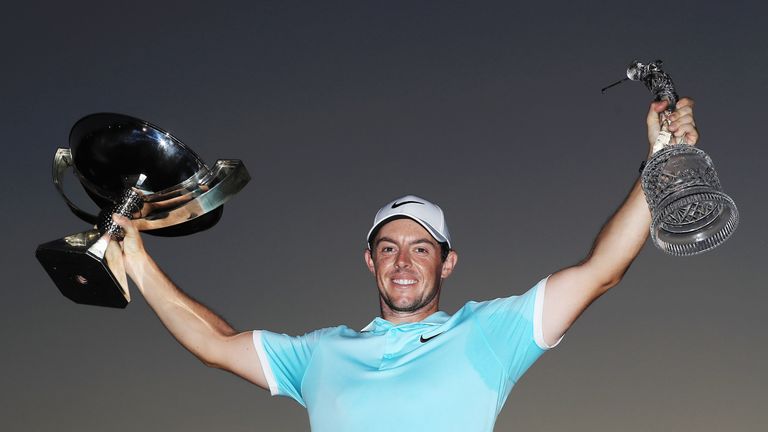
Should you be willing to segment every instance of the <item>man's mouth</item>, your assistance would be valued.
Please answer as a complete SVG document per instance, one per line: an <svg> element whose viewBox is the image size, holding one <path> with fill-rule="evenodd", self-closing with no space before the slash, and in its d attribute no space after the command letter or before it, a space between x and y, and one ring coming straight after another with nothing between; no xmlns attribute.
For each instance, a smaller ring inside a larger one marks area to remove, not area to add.
<svg viewBox="0 0 768 432"><path fill-rule="evenodd" d="M407 286L409 285L413 285L417 283L417 280L413 279L392 279L392 282L397 285Z"/></svg>

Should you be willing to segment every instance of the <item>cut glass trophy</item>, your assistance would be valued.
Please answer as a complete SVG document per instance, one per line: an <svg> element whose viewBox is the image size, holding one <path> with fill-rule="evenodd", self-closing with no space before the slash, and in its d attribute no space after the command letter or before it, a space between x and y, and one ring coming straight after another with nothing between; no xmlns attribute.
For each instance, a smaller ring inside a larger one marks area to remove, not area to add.
<svg viewBox="0 0 768 432"><path fill-rule="evenodd" d="M677 143L671 143L674 137L667 129L668 121L664 120L653 154L642 169L641 184L652 214L650 233L653 243L660 249L673 255L684 256L699 254L717 247L730 237L737 227L739 220L738 210L733 200L723 192L711 158L702 150L681 140ZM679 98L671 78L662 68L661 59L648 64L635 61L628 66L626 78L602 90L627 80L641 81L654 94L656 101L667 100L669 104L664 117L674 112Z"/></svg>

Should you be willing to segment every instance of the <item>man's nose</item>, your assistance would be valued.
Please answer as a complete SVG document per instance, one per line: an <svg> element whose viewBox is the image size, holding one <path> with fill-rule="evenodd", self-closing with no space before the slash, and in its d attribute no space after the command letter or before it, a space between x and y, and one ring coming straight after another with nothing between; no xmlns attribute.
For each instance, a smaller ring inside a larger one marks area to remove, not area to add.
<svg viewBox="0 0 768 432"><path fill-rule="evenodd" d="M405 250L400 250L402 251L399 251L397 256L396 263L395 263L398 268L405 268L410 267L411 261L410 255L409 251Z"/></svg>

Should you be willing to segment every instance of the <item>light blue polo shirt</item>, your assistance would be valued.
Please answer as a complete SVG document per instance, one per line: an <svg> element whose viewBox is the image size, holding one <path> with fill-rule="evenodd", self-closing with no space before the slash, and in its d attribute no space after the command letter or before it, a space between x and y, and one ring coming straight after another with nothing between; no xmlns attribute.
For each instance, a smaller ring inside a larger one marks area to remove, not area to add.
<svg viewBox="0 0 768 432"><path fill-rule="evenodd" d="M419 322L396 325L377 317L359 333L345 326L322 329L297 337L263 331L253 331L254 343L272 394L291 397L308 409L311 427L314 432L437 431L492 431L496 418L513 386L534 361L548 348L543 339L541 325L546 278L522 295L482 302L469 302L452 316L440 311Z"/></svg>

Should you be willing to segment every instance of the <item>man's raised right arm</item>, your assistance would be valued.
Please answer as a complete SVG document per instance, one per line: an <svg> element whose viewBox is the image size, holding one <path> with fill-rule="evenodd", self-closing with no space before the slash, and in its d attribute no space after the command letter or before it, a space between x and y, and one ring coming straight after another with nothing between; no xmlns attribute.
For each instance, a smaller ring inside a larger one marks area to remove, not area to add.
<svg viewBox="0 0 768 432"><path fill-rule="evenodd" d="M114 219L125 231L125 238L118 246L114 241L109 247L121 249L123 262L127 274L134 282L150 306L177 341L205 364L231 372L265 389L269 388L266 378L252 339L252 332L237 332L228 323L205 306L192 298L177 287L148 254L145 250L138 231L130 220L115 214Z"/></svg>

